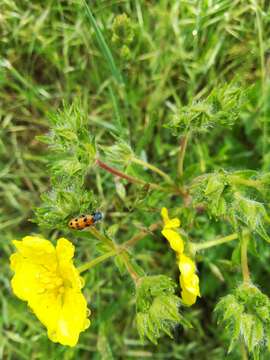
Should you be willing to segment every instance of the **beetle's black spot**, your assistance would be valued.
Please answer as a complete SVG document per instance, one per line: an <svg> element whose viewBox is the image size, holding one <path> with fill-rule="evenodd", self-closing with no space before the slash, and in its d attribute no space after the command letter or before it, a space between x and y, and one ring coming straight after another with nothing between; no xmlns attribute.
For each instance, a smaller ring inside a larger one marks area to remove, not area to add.
<svg viewBox="0 0 270 360"><path fill-rule="evenodd" d="M78 222L78 218L76 218L75 221Z"/></svg>
<svg viewBox="0 0 270 360"><path fill-rule="evenodd" d="M81 215L82 218L86 217L84 216L86 215Z"/></svg>
<svg viewBox="0 0 270 360"><path fill-rule="evenodd" d="M85 222L87 222L87 218L86 217L82 220Z"/></svg>

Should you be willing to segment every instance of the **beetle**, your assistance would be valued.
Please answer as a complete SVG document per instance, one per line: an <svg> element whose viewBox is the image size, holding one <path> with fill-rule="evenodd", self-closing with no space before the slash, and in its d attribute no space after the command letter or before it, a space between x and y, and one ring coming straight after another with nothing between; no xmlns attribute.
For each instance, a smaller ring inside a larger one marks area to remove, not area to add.
<svg viewBox="0 0 270 360"><path fill-rule="evenodd" d="M97 211L90 215L81 215L77 217L70 220L68 224L69 227L73 229L80 230L82 230L88 227L93 225L99 221L102 220L103 216L101 212Z"/></svg>

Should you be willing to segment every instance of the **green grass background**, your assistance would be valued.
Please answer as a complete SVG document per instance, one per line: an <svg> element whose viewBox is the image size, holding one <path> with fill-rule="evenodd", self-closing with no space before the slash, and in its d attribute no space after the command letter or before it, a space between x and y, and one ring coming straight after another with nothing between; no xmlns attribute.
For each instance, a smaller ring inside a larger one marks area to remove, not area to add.
<svg viewBox="0 0 270 360"><path fill-rule="evenodd" d="M208 134L194 137L188 145L185 167L185 180L190 176L219 169L269 169L270 161L268 139L269 106L270 26L269 2L261 0L204 0L192 1L162 0L88 1L93 18L87 10L83 1L23 0L1 0L0 5L0 135L0 257L0 297L1 303L0 326L0 358L11 359L169 359L240 359L240 353L227 354L227 341L218 328L212 311L218 299L239 282L241 277L237 270L228 265L234 245L203 253L198 263L203 297L197 304L186 312L194 327L189 332L176 327L174 341L164 336L157 346L140 343L134 322L135 309L133 286L128 277L121 276L111 261L100 265L86 275L85 293L92 309L92 325L81 337L77 347L71 349L50 342L43 327L27 309L26 305L11 294L8 258L12 251L11 240L39 230L29 219L33 217L33 208L40 204L40 194L50 188L44 155L48 149L34 138L48 130L47 112L59 109L64 101L68 104L79 97L83 110L88 113L91 131L101 145L114 143L111 132L121 124L130 131L129 140L137 154L172 175L176 175L178 140L164 125L173 109L205 96L214 88L224 83L233 81L250 90L246 106L235 126L230 131L214 127ZM126 241L139 230L140 224L148 225L159 220L158 208L146 216L144 210L130 209L137 189L133 186L123 194L111 176L95 169L89 175L89 188L93 189L106 213L102 227L116 232L118 243ZM141 240L134 251L137 260L149 274L165 273L178 281L174 255L158 234ZM111 41L113 19L124 11L130 17L135 29L135 37L130 47L132 57L128 60L121 59L118 50ZM229 226L199 214L188 234L198 240L206 240L230 232ZM252 274L264 292L270 295L268 258L269 250L260 243L261 257L252 257ZM76 259L91 259L97 255L93 238L76 239L70 232L69 237L76 245ZM181 206L181 200L176 198L171 204L162 194L160 204L176 208ZM60 233L54 232L47 235L55 239ZM226 281L220 281L219 270Z"/></svg>

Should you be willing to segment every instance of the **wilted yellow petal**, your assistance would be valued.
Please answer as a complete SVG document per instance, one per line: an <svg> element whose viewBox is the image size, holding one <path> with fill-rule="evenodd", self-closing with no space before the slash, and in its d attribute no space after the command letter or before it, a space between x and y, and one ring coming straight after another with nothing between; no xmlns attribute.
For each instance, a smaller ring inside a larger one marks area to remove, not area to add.
<svg viewBox="0 0 270 360"><path fill-rule="evenodd" d="M180 272L180 284L182 289L182 293L181 291L183 302L187 305L193 305L196 301L197 296L200 296L199 282L199 278L196 274L196 267L195 263L191 258L184 254L184 242L182 238L178 232L172 229L180 227L180 220L177 218L170 219L167 208L163 207L161 211L161 215L163 219L164 225L162 232L163 236L169 241L171 247L177 254L179 258L178 263L179 268Z"/></svg>
<svg viewBox="0 0 270 360"><path fill-rule="evenodd" d="M194 273L192 274L186 275L186 276L183 274L180 275L180 282L182 290L185 290L197 296L200 296L199 283L199 277Z"/></svg>
<svg viewBox="0 0 270 360"><path fill-rule="evenodd" d="M196 269L196 266L194 261L189 257L184 254L182 254L179 258L179 264L178 262L180 273L186 275L190 274L195 273Z"/></svg>
<svg viewBox="0 0 270 360"><path fill-rule="evenodd" d="M185 305L189 306L193 305L196 301L197 297L196 295L192 294L185 290L182 290L181 293L182 300Z"/></svg>
<svg viewBox="0 0 270 360"><path fill-rule="evenodd" d="M164 224L164 228L168 229L172 228L176 228L180 227L180 220L177 218L170 219L168 215L168 211L167 208L163 207L161 211L161 215L163 219Z"/></svg>
<svg viewBox="0 0 270 360"><path fill-rule="evenodd" d="M162 231L162 235L168 240L172 249L179 254L182 254L184 250L184 244L183 240L179 234L175 231L170 229L163 229Z"/></svg>
<svg viewBox="0 0 270 360"><path fill-rule="evenodd" d="M178 218L175 218L171 219L166 223L165 228L179 228L180 226L180 220Z"/></svg>

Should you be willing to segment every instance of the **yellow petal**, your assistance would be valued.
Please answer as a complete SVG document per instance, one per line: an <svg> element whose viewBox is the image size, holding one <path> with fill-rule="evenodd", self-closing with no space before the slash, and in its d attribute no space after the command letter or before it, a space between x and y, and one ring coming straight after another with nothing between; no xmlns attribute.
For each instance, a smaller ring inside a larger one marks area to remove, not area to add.
<svg viewBox="0 0 270 360"><path fill-rule="evenodd" d="M29 259L30 262L37 264L49 266L56 266L56 256L55 249L53 245L50 241L44 239L38 236L27 236L22 239L22 241L18 241L14 240L13 243L17 249L20 254L25 258Z"/></svg>
<svg viewBox="0 0 270 360"><path fill-rule="evenodd" d="M32 295L37 293L42 290L42 286L39 282L39 274L41 273L42 269L40 265L26 261L20 254L16 253L11 256L11 263L12 269L16 272L11 281L12 289L15 295L21 299L27 301Z"/></svg>
<svg viewBox="0 0 270 360"><path fill-rule="evenodd" d="M192 294L185 290L182 290L181 292L182 300L185 305L189 306L193 305L196 301L197 297L196 295Z"/></svg>
<svg viewBox="0 0 270 360"><path fill-rule="evenodd" d="M79 291L83 286L83 281L82 283L81 278L78 271L72 262L67 262L63 261L59 263L59 272L65 283L69 285L71 287Z"/></svg>
<svg viewBox="0 0 270 360"><path fill-rule="evenodd" d="M163 207L161 211L161 215L163 219L163 221L165 226L164 227L168 229L172 228L176 228L180 227L180 220L177 218L170 219L168 215L168 211L167 208Z"/></svg>
<svg viewBox="0 0 270 360"><path fill-rule="evenodd" d="M199 296L200 296L199 281L199 277L194 273L192 274L186 275L186 276L182 274L180 276L180 282L182 290L185 290L194 295Z"/></svg>
<svg viewBox="0 0 270 360"><path fill-rule="evenodd" d="M53 292L45 292L38 294L32 294L28 301L28 304L39 320L47 329L54 329L56 328L63 301L63 296Z"/></svg>
<svg viewBox="0 0 270 360"><path fill-rule="evenodd" d="M161 215L163 219L164 224L169 221L168 210L167 208L163 207L161 210Z"/></svg>
<svg viewBox="0 0 270 360"><path fill-rule="evenodd" d="M196 269L196 266L194 261L189 257L184 254L182 254L179 258L179 264L178 262L180 272L184 275L188 275L192 273L195 273Z"/></svg>
<svg viewBox="0 0 270 360"><path fill-rule="evenodd" d="M166 222L165 228L171 229L174 228L179 228L180 226L180 220L177 218L173 218Z"/></svg>
<svg viewBox="0 0 270 360"><path fill-rule="evenodd" d="M59 261L69 261L73 258L75 250L74 245L68 240L64 238L60 238L59 240L58 238L56 249L57 257Z"/></svg>
<svg viewBox="0 0 270 360"><path fill-rule="evenodd" d="M184 250L184 244L183 240L179 234L175 231L170 229L163 229L162 231L162 235L168 240L172 249L179 254L182 254Z"/></svg>
<svg viewBox="0 0 270 360"><path fill-rule="evenodd" d="M84 331L89 325L89 321L87 318L87 304L85 299L82 293L70 289L65 292L64 300L54 327L48 328L48 336L52 341L61 343L63 345L75 346L77 343L79 338L80 332Z"/></svg>

